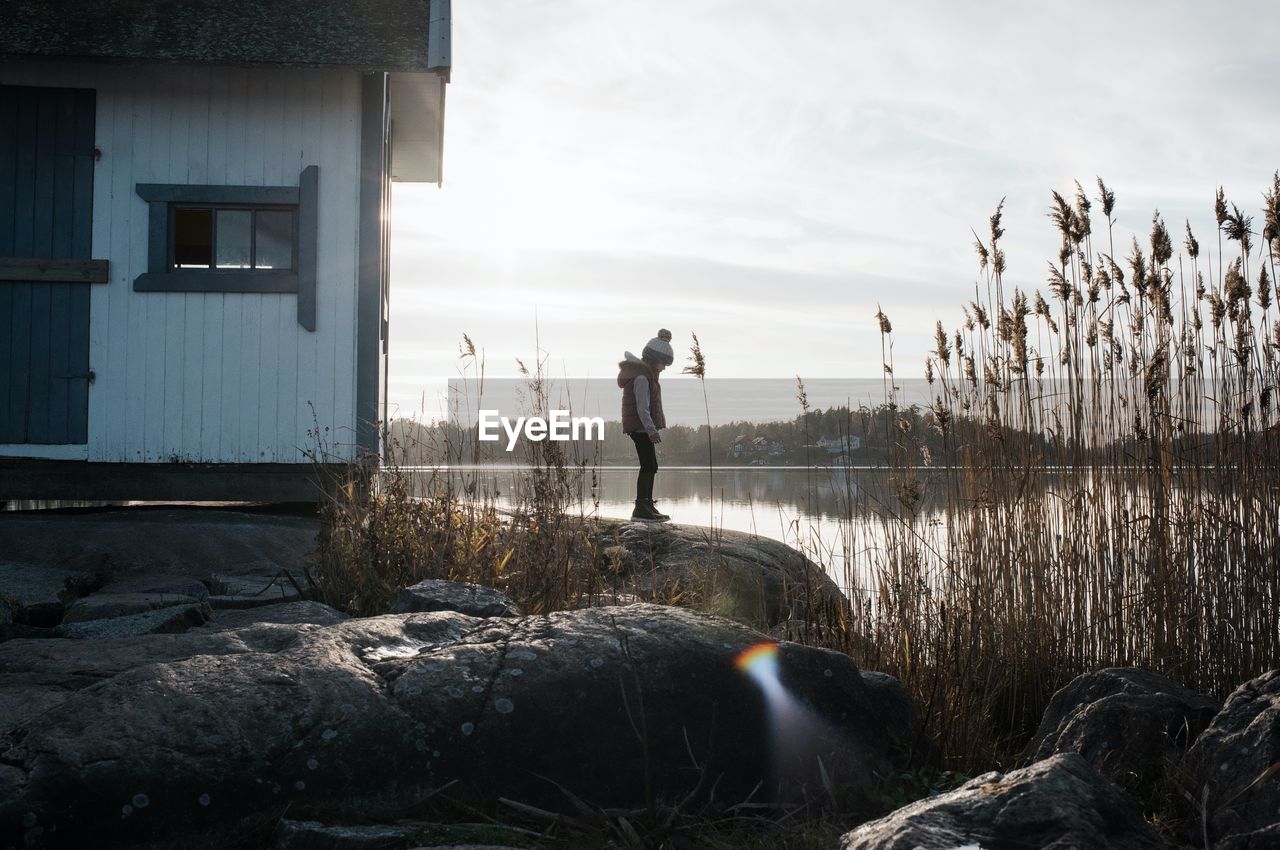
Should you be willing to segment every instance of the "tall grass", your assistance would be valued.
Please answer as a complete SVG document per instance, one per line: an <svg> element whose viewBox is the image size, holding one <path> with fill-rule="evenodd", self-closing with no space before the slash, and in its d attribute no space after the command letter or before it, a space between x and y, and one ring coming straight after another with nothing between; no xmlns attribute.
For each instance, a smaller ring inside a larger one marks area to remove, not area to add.
<svg viewBox="0 0 1280 850"><path fill-rule="evenodd" d="M706 360L695 332L692 336L691 352L688 365L682 370L682 374L689 374L694 376L700 383L704 404L704 412L707 431L708 500L711 522L710 526L713 530L715 526L714 460L714 455L712 439L712 429L709 410L709 403L705 386L706 370Z"/></svg>
<svg viewBox="0 0 1280 850"><path fill-rule="evenodd" d="M931 457L905 415L885 472L896 500L869 508L882 516L882 544L871 555L875 592L857 604L863 661L904 678L955 766L976 769L1007 761L1031 732L1052 692L1078 673L1110 665L1146 666L1206 692L1223 695L1242 681L1280 664L1280 439L1275 396L1280 325L1273 314L1276 253L1280 252L1280 177L1279 173L1265 194L1263 239L1255 245L1252 219L1217 194L1214 218L1226 248L1214 266L1187 223L1180 247L1156 211L1149 234L1116 257L1115 194L1098 180L1101 227L1095 231L1094 203L1077 182L1072 199L1054 191L1049 216L1061 239L1060 253L1048 266L1046 292L1027 293L1006 283L1002 202L975 243L981 280L959 326L949 332L940 321L925 371L934 401L924 420L944 438L942 457ZM880 312L886 376L892 376L892 328ZM939 516L919 508L924 487L942 494ZM887 404L896 410L897 390L887 378Z"/></svg>

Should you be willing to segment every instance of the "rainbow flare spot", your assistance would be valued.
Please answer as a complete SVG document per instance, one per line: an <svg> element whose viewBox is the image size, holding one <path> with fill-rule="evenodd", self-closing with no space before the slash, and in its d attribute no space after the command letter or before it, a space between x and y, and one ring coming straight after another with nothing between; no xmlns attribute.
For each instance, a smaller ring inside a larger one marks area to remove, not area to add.
<svg viewBox="0 0 1280 850"><path fill-rule="evenodd" d="M779 647L776 642L760 642L749 647L740 653L735 660L735 666L739 669L749 673L758 671L762 672L776 666Z"/></svg>

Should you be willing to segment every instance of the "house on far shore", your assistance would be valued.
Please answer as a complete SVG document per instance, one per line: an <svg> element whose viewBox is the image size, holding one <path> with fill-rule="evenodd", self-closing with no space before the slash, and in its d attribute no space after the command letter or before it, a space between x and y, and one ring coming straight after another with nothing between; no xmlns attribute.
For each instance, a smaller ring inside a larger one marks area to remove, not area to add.
<svg viewBox="0 0 1280 850"><path fill-rule="evenodd" d="M749 438L744 435L739 435L727 450L726 455L731 458L738 459L748 455L753 455L763 463L762 457L766 455L770 457L779 457L785 453L785 446L782 441L763 436Z"/></svg>
<svg viewBox="0 0 1280 850"><path fill-rule="evenodd" d="M856 435L847 435L841 437L829 439L824 436L819 438L816 445L830 454L835 455L844 454L861 449L861 438Z"/></svg>
<svg viewBox="0 0 1280 850"><path fill-rule="evenodd" d="M0 27L0 499L304 501L316 497L314 451L326 462L376 461L385 424L390 182L440 183L444 100L450 68L450 0L194 0L190 2L9 0Z"/></svg>

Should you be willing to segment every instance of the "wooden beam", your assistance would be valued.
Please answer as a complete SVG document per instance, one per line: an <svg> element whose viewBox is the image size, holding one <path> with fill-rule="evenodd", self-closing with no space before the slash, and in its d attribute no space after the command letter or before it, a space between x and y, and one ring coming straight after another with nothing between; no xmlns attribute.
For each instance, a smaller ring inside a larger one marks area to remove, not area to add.
<svg viewBox="0 0 1280 850"><path fill-rule="evenodd" d="M231 464L102 462L0 457L0 500L60 500L93 501L139 500L316 502L348 472L344 464L235 463Z"/></svg>
<svg viewBox="0 0 1280 850"><path fill-rule="evenodd" d="M363 74L361 89L360 174L356 341L356 444L366 455L375 458L379 457L381 412L380 394L381 320L386 249L385 206L389 189L386 166L389 119L387 107L387 75L383 73Z"/></svg>
<svg viewBox="0 0 1280 850"><path fill-rule="evenodd" d="M297 308L298 323L308 331L316 331L318 261L318 200L319 170L317 165L310 165L303 170L300 176L297 230L298 265Z"/></svg>
<svg viewBox="0 0 1280 850"><path fill-rule="evenodd" d="M109 260L64 259L9 257L0 257L0 281L21 282L60 282L105 283L109 282Z"/></svg>
<svg viewBox="0 0 1280 850"><path fill-rule="evenodd" d="M282 186L198 185L194 184L136 184L136 194L149 202L212 204L257 204L296 205L299 201L299 187Z"/></svg>
<svg viewBox="0 0 1280 850"><path fill-rule="evenodd" d="M175 269L164 273L141 273L134 281L134 290L140 292L184 292L291 293L298 292L299 273L292 271L249 269Z"/></svg>

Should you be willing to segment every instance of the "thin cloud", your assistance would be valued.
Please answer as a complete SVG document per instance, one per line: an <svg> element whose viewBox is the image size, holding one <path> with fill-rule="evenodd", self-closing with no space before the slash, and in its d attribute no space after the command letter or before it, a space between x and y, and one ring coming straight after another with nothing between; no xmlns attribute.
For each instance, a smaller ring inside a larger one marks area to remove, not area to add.
<svg viewBox="0 0 1280 850"><path fill-rule="evenodd" d="M1280 161L1274 153L1278 24L1267 3L1244 3L1224 12L1191 2L1152 4L1081 3L1055 8L1022 3L871 5L826 0L790 4L653 2L640 7L584 1L546 4L495 0L455 10L455 70L449 94L444 188L397 186L393 223L393 392L409 394L423 374L451 375L453 361L422 353L400 370L398 356L443 350L465 329L506 362L531 351L534 307L543 346L575 371L612 361L621 338L642 341L660 325L698 329L715 361L744 374L873 375L879 368L879 339L870 329L877 303L894 319L900 364L920 364L936 317L953 326L977 276L970 235L1005 195L1009 284L1035 289L1058 245L1045 216L1051 189L1074 192L1073 178L1090 188L1099 173L1119 192L1119 234L1145 233L1156 206L1174 228L1185 218L1208 238L1214 187L1249 208Z"/></svg>

